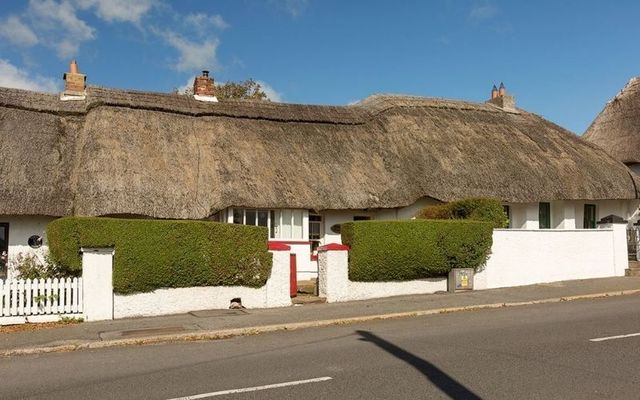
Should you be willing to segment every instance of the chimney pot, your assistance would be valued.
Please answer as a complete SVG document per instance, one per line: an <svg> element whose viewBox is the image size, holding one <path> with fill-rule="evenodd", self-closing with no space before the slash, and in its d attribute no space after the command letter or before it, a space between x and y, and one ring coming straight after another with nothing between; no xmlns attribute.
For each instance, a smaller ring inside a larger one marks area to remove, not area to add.
<svg viewBox="0 0 640 400"><path fill-rule="evenodd" d="M79 73L78 69L78 65L76 61L77 60L72 60L70 64L70 73L73 74L77 74Z"/></svg>
<svg viewBox="0 0 640 400"><path fill-rule="evenodd" d="M506 88L503 82L500 83L499 92L499 96L502 97L506 95Z"/></svg>
<svg viewBox="0 0 640 400"><path fill-rule="evenodd" d="M204 77L208 77L209 75L209 71L207 70L203 70L202 72L202 76Z"/></svg>
<svg viewBox="0 0 640 400"><path fill-rule="evenodd" d="M494 98L498 97L498 90L495 84L494 84L491 91L491 99L496 99Z"/></svg>

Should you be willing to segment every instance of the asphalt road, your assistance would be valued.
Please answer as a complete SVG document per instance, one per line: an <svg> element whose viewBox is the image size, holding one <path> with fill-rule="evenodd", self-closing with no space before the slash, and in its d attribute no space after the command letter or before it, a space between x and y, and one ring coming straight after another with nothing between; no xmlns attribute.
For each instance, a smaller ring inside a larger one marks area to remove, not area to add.
<svg viewBox="0 0 640 400"><path fill-rule="evenodd" d="M181 397L223 399L412 399L439 398L476 399L640 399L640 335L632 335L640 332L640 296L623 296L614 298L457 313L400 320L269 334L218 341L121 348L0 359L0 399L173 399Z"/></svg>

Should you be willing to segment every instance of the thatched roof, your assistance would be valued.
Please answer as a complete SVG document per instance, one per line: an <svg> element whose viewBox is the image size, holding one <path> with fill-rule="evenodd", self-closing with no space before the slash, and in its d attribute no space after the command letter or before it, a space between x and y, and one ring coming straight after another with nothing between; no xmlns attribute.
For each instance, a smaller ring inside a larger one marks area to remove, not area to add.
<svg viewBox="0 0 640 400"><path fill-rule="evenodd" d="M228 206L330 209L390 208L409 205L423 196L448 201L469 196L490 196L513 202L529 202L559 199L636 199L636 188L625 166L566 130L534 114L519 110L507 112L491 104L402 96L372 96L358 105L341 107L282 104L254 101L199 102L186 96L138 92L89 87L85 101L60 101L57 96L12 89L0 89L0 214L94 215L135 214L166 218L202 218Z"/></svg>
<svg viewBox="0 0 640 400"><path fill-rule="evenodd" d="M618 95L608 102L604 108L584 134L585 139L600 146L616 159L626 164L640 163L640 77L631 79Z"/></svg>

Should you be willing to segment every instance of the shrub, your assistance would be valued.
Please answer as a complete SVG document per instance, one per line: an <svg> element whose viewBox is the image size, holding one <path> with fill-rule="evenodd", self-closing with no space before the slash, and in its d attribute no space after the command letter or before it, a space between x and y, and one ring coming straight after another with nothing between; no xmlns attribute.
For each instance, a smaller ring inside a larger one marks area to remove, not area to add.
<svg viewBox="0 0 640 400"><path fill-rule="evenodd" d="M81 257L79 251L82 247L115 248L113 279L114 291L121 294L152 291L159 288L239 285L253 287L263 286L271 273L272 258L267 249L267 228L200 221L179 221L103 218L68 217L52 221L47 227L50 254L53 261L75 271L81 271Z"/></svg>
<svg viewBox="0 0 640 400"><path fill-rule="evenodd" d="M48 255L45 256L42 262L36 254L28 254L19 253L12 262L12 266L15 270L19 279L32 279L62 278L70 276L78 276L77 272L63 268L63 267L52 262Z"/></svg>
<svg viewBox="0 0 640 400"><path fill-rule="evenodd" d="M466 219L470 220L490 222L494 228L504 228L508 227L509 221L502 205L499 200L487 198L470 198L439 205L430 206L421 210L416 217L419 219Z"/></svg>
<svg viewBox="0 0 640 400"><path fill-rule="evenodd" d="M414 220L410 221L361 221L342 224L342 242L352 248L349 254L349 278L353 281L401 281L444 276L453 268L472 268L477 269L484 265L489 254L492 242L492 225L486 222L462 221Z"/></svg>

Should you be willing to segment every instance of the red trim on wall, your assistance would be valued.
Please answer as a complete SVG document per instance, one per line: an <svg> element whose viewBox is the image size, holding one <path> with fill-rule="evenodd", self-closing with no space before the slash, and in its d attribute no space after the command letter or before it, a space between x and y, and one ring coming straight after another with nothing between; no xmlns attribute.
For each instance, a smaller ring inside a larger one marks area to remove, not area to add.
<svg viewBox="0 0 640 400"><path fill-rule="evenodd" d="M268 250L273 251L289 251L292 249L288 245L284 243L272 242L268 242Z"/></svg>
<svg viewBox="0 0 640 400"><path fill-rule="evenodd" d="M335 243L331 243L326 245L318 247L317 251L346 251L350 250L350 246Z"/></svg>
<svg viewBox="0 0 640 400"><path fill-rule="evenodd" d="M318 259L318 255L313 255L313 253L310 257L310 260L313 261L317 261Z"/></svg>
<svg viewBox="0 0 640 400"><path fill-rule="evenodd" d="M289 241L285 240L274 240L270 239L269 242L270 243L279 243L292 245L291 244L295 245L310 244L312 243L309 241L297 241L293 240Z"/></svg>

